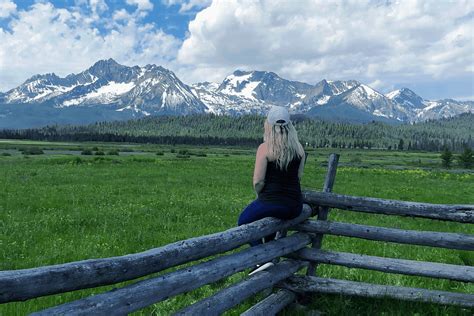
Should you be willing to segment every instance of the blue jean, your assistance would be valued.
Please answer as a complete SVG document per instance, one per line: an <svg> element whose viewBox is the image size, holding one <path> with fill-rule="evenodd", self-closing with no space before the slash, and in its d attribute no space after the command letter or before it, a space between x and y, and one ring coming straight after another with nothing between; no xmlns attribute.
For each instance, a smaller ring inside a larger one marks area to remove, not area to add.
<svg viewBox="0 0 474 316"><path fill-rule="evenodd" d="M238 221L238 226L250 223L266 217L275 217L281 219L287 220L292 219L300 215L302 208L302 204L298 206L289 206L276 204L272 204L265 202L256 199L247 206L240 215ZM264 237L265 243L275 238L276 232L272 234ZM251 241L250 244L252 246L260 245L262 242L260 238L259 240Z"/></svg>

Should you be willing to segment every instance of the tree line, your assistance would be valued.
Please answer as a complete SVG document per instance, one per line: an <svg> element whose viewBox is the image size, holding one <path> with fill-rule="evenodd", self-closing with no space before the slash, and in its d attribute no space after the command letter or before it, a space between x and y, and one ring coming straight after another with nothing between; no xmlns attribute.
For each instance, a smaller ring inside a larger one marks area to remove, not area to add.
<svg viewBox="0 0 474 316"><path fill-rule="evenodd" d="M8 129L0 130L0 138L54 141L84 141L127 142L169 144L173 145L178 144L248 146L254 147L263 140L263 124L265 117L257 115L229 116L219 116L211 114L183 116L156 116L124 121L99 122L87 125L51 125L39 128L23 129ZM391 125L375 121L365 124L353 124L345 122L335 122L312 119L299 114L292 117L301 142L306 146L317 148L325 147L338 148L362 148L371 149L441 151L444 147L454 152L461 152L466 148L474 148L474 114L466 113L455 117L412 124Z"/></svg>

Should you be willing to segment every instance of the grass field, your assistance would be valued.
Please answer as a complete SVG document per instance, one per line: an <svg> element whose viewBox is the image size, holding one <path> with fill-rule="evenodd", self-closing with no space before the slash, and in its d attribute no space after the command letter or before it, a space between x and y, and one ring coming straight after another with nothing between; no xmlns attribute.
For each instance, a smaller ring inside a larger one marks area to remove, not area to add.
<svg viewBox="0 0 474 316"><path fill-rule="evenodd" d="M47 143L0 141L0 152L9 152L11 156L0 156L0 270L21 269L93 258L116 256L137 252L196 236L225 230L234 226L241 211L255 197L251 185L255 150L242 148L206 148L186 147L191 154L189 158L176 158L176 152L185 148L152 145L114 144ZM345 150L341 152L341 163L337 173L334 192L347 194L433 203L474 204L474 175L466 170L439 170L439 153L408 153L380 151L353 151ZM311 307L333 315L472 315L474 310L418 303L343 297L336 295L315 295ZM466 265L474 265L474 252L369 241L352 238L324 236L323 248L365 254ZM318 270L320 276L384 284L410 286L468 293L474 293L474 284L401 275L324 265L320 265ZM473 225L331 210L329 220L411 229L466 233L474 234ZM141 310L136 315L167 315L245 277L247 273L240 273L227 279ZM22 315L113 288L107 286L99 288L40 298L25 302L0 305L0 315ZM321 190L326 170L324 164L331 149L310 151L302 184L304 188ZM106 151L114 148L132 150L132 154L115 156L82 156L75 154L67 155L68 150L79 150L97 146ZM18 152L18 147L37 145L45 150L66 150L60 154L25 156ZM238 315L259 300L257 295L226 314ZM297 310L288 309L282 315L300 314ZM197 157L193 152L204 152L207 156Z"/></svg>

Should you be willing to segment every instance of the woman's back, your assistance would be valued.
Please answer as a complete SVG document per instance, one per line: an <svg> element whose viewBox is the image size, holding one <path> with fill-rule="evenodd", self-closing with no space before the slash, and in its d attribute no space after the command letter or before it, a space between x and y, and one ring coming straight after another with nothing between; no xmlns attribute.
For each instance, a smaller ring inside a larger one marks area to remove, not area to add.
<svg viewBox="0 0 474 316"><path fill-rule="evenodd" d="M298 174L298 170L300 166L301 158L295 156L290 162L286 170L279 169L275 161L268 161L265 176L265 185L258 195L258 199L262 201L274 204L281 204L291 206L299 206L302 202L301 189Z"/></svg>

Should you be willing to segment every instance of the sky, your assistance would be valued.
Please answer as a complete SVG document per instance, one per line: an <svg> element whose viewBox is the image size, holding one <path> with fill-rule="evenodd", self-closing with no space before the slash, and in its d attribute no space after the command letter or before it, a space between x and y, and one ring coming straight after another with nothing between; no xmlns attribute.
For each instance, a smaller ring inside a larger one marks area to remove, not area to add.
<svg viewBox="0 0 474 316"><path fill-rule="evenodd" d="M0 91L5 92L19 85L35 74L54 73L61 77L87 69L98 60L112 58L126 66L154 64L170 69L186 84L205 81L220 82L237 69L273 71L284 78L314 84L322 80L358 80L383 93L404 87L409 88L424 98L432 100L447 98L474 101L474 1L470 0L392 0L156 0L66 0L62 1L32 0L0 0Z"/></svg>

